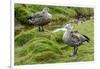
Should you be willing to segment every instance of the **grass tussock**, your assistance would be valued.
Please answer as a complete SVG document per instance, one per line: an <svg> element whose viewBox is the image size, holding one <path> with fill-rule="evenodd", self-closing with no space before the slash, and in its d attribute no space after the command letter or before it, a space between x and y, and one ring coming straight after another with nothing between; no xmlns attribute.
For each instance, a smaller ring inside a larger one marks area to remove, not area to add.
<svg viewBox="0 0 100 69"><path fill-rule="evenodd" d="M67 55L70 55L72 52L72 48L66 44L63 43L62 38L64 32L63 31L57 32L55 33L49 30L45 30L45 32L38 32L38 29L36 28L34 28L30 30L23 32L22 31L19 35L15 36L15 58L14 62L15 60L15 65L20 65L33 64L50 63L60 63L67 62L84 61L90 61L94 60L94 46L93 48L94 42L94 37L93 39L94 34L93 31L94 33L93 22L92 20L88 20L84 23L79 25L73 24L73 25L75 29L73 30L78 30L80 33L85 34L90 37L90 42L87 44L83 44L83 45L79 47L78 56L77 58L72 58Z"/></svg>

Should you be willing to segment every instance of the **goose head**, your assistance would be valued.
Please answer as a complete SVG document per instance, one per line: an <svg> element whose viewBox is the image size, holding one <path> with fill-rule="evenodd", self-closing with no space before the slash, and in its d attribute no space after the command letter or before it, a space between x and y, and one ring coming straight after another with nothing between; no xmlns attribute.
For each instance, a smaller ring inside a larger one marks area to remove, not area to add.
<svg viewBox="0 0 100 69"><path fill-rule="evenodd" d="M48 13L49 9L50 8L44 7L46 8L43 8L42 12L44 13Z"/></svg>
<svg viewBox="0 0 100 69"><path fill-rule="evenodd" d="M52 16L49 12L49 8L45 7L46 8L43 8L42 12L44 15L45 16L49 19L51 20L52 18Z"/></svg>
<svg viewBox="0 0 100 69"><path fill-rule="evenodd" d="M63 27L66 29L68 30L66 31L72 31L73 27L71 24L67 24Z"/></svg>

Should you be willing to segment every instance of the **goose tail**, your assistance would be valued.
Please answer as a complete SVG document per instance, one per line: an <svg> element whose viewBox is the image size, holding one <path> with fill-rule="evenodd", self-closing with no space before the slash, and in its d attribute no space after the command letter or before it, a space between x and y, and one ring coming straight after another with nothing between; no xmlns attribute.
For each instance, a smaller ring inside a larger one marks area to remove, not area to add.
<svg viewBox="0 0 100 69"><path fill-rule="evenodd" d="M88 36L81 34L86 38L85 41L87 41L89 44L90 38Z"/></svg>

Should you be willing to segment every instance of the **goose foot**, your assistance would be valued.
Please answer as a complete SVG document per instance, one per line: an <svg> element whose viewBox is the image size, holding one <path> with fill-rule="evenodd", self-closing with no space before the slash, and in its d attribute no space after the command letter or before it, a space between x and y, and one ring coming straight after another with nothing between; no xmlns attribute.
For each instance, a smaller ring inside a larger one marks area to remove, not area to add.
<svg viewBox="0 0 100 69"><path fill-rule="evenodd" d="M77 57L79 55L72 54L70 55L68 56L70 57Z"/></svg>
<svg viewBox="0 0 100 69"><path fill-rule="evenodd" d="M39 29L39 32L43 32L44 30Z"/></svg>

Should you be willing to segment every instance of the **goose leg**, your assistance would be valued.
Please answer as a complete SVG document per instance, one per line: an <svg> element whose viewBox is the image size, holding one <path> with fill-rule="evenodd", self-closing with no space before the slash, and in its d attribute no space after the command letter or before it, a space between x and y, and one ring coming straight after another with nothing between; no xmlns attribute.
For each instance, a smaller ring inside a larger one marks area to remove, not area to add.
<svg viewBox="0 0 100 69"><path fill-rule="evenodd" d="M39 27L39 33L41 30L40 25Z"/></svg>
<svg viewBox="0 0 100 69"><path fill-rule="evenodd" d="M42 31L44 31L43 25L42 27Z"/></svg>
<svg viewBox="0 0 100 69"><path fill-rule="evenodd" d="M75 54L76 55L77 55L78 47L76 47Z"/></svg>
<svg viewBox="0 0 100 69"><path fill-rule="evenodd" d="M77 53L78 48L76 47L74 47L73 50L74 50L72 55L70 55L70 57L74 57L78 55L76 55Z"/></svg>
<svg viewBox="0 0 100 69"><path fill-rule="evenodd" d="M77 56L78 47L74 47L74 51L73 56Z"/></svg>
<svg viewBox="0 0 100 69"><path fill-rule="evenodd" d="M76 55L76 47L74 47L73 57L74 56Z"/></svg>

